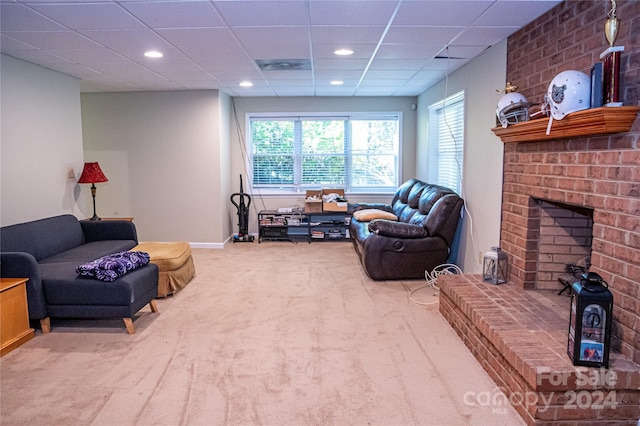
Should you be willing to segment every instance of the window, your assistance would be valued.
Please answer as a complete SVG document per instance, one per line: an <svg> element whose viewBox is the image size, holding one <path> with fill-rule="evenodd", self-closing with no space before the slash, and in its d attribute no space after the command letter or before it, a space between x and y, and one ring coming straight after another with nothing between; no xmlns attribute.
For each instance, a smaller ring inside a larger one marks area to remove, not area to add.
<svg viewBox="0 0 640 426"><path fill-rule="evenodd" d="M460 92L441 101L429 107L429 121L428 176L429 181L449 188L460 194L462 189L462 169L464 138L464 92Z"/></svg>
<svg viewBox="0 0 640 426"><path fill-rule="evenodd" d="M348 192L393 192L398 186L401 113L389 114L367 114L344 116L266 116L258 114L248 116L251 151L252 186L263 190L284 191L303 191L310 188L332 187L343 188Z"/></svg>

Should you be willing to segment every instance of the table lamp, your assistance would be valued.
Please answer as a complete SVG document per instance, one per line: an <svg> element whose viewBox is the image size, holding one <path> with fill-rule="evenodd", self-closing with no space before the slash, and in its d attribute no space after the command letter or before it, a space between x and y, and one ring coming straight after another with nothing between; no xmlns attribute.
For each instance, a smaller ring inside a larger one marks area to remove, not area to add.
<svg viewBox="0 0 640 426"><path fill-rule="evenodd" d="M96 211L95 196L96 198L96 188L95 183L100 183L109 181L105 175L104 175L98 163L99 162L86 162L84 166L82 173L77 183L92 183L91 192L93 200L93 215L89 220L101 220L101 218L97 216Z"/></svg>

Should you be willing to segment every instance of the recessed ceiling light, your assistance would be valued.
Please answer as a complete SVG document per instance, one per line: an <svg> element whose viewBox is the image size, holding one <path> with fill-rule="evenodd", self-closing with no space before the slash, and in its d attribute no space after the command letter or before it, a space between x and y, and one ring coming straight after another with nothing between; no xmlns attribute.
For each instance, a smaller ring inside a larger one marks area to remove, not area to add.
<svg viewBox="0 0 640 426"><path fill-rule="evenodd" d="M340 80L333 80L329 83L332 85L340 85L344 84L344 81Z"/></svg>
<svg viewBox="0 0 640 426"><path fill-rule="evenodd" d="M244 81L240 83L239 82L239 86L244 87L252 87L253 85L253 83L249 81Z"/></svg>
<svg viewBox="0 0 640 426"><path fill-rule="evenodd" d="M161 52L155 51L148 51L144 53L144 56L151 58L159 58L163 57L163 54Z"/></svg>
<svg viewBox="0 0 640 426"><path fill-rule="evenodd" d="M351 55L355 52L352 50L342 48L344 49L339 49L335 51L334 50L334 54L341 56L346 56Z"/></svg>

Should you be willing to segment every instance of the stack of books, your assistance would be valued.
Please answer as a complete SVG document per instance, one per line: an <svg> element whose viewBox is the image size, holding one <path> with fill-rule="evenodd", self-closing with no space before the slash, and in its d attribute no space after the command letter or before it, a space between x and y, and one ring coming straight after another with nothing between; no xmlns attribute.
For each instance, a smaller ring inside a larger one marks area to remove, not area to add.
<svg viewBox="0 0 640 426"><path fill-rule="evenodd" d="M342 235L339 229L331 229L328 233L328 238L331 239L341 239L342 237Z"/></svg>
<svg viewBox="0 0 640 426"><path fill-rule="evenodd" d="M311 238L316 239L324 239L325 235L323 231L318 231L312 230L311 233Z"/></svg>

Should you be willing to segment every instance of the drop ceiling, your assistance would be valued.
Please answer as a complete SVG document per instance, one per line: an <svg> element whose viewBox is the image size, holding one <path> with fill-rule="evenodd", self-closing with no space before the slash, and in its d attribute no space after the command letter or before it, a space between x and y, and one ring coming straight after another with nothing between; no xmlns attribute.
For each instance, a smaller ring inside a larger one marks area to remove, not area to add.
<svg viewBox="0 0 640 426"><path fill-rule="evenodd" d="M561 1L514 1L350 0L346 1L306 0L257 1L73 0L0 0L0 50L7 55L78 78L82 92L219 89L232 96L415 96L553 7ZM286 67L271 66L261 69L256 61L271 63L282 60ZM333 52L341 47L353 50L352 56L337 56ZM163 52L163 58L146 58L143 53L150 50ZM308 67L288 66L296 61L308 63ZM242 81L252 81L252 87L239 87ZM331 85L338 79L343 85Z"/></svg>

